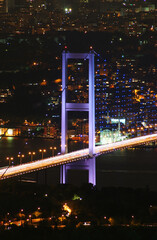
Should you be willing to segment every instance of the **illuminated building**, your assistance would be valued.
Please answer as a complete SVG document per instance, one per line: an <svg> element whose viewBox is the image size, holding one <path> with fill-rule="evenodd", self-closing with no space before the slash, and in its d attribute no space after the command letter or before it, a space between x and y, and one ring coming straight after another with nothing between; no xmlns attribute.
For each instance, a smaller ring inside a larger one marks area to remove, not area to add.
<svg viewBox="0 0 157 240"><path fill-rule="evenodd" d="M8 11L8 0L0 0L0 13L7 13Z"/></svg>
<svg viewBox="0 0 157 240"><path fill-rule="evenodd" d="M116 61L115 65L107 62L110 62L98 56L97 60L96 69L96 128L98 131L106 128L106 123L109 123L110 118L117 119L123 118L126 119L126 124L128 124L134 120L133 118L132 97L132 80L130 72L124 73L123 59L119 65Z"/></svg>
<svg viewBox="0 0 157 240"><path fill-rule="evenodd" d="M118 141L122 141L126 139L127 138L126 136L122 136L122 135L119 130L113 130L115 131L107 129L105 130L100 132L100 143L103 144L108 144L113 143Z"/></svg>
<svg viewBox="0 0 157 240"><path fill-rule="evenodd" d="M110 86L112 85L110 81L110 78L107 76L106 59L101 59L99 55L98 54L96 61L95 78L96 90L95 88L96 106L96 130L99 131L103 129L104 129L105 125L107 121L106 118L109 113L110 116L110 99L112 99L113 94L113 90Z"/></svg>

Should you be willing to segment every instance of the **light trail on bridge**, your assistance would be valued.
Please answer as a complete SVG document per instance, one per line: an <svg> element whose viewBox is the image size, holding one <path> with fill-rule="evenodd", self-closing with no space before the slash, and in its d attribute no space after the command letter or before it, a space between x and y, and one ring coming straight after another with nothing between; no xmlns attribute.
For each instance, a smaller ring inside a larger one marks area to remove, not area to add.
<svg viewBox="0 0 157 240"><path fill-rule="evenodd" d="M9 167L7 166L0 169L0 180L13 177L24 174L40 170L47 168L65 164L83 159L85 159L90 158L89 154L89 150L88 148L86 149L80 150L69 153L62 155L57 155L57 156L44 159L40 160L36 160L36 161L23 164L16 166L11 166ZM98 146L95 147L95 156L96 156L117 150L144 144L147 143L157 141L157 134L150 134L152 135L143 136L117 142L109 144Z"/></svg>

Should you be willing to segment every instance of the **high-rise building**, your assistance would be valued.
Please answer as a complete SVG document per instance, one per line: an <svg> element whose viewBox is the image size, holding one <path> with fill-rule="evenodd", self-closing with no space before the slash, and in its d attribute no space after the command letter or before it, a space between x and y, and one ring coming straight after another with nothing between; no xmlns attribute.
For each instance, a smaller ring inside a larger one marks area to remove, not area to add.
<svg viewBox="0 0 157 240"><path fill-rule="evenodd" d="M107 64L106 59L102 59L99 54L96 58L95 71L95 95L96 99L95 100L96 106L95 110L96 116L96 129L98 132L101 128L103 130L108 120L107 119L110 114L110 104L113 94L112 83L108 73L109 73L109 65L107 69Z"/></svg>
<svg viewBox="0 0 157 240"><path fill-rule="evenodd" d="M96 127L97 131L104 130L107 124L111 122L111 119L125 119L125 123L128 125L135 120L135 113L136 109L133 110L133 96L131 72L124 71L124 66L122 58L121 61L121 65L118 61L114 63L109 63L109 60L104 59L98 55L96 59L95 72L95 81L96 89L95 87L96 105Z"/></svg>

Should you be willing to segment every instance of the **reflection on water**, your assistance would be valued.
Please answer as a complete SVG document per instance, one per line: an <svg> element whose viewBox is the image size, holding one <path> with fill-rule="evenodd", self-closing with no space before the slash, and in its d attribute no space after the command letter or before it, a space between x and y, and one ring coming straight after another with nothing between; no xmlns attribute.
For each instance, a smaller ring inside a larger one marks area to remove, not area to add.
<svg viewBox="0 0 157 240"><path fill-rule="evenodd" d="M97 176L97 184L98 188L110 186L123 187L132 187L136 188L149 186L151 190L152 189L157 190L157 149L153 149L127 149L100 156L97 159L96 163L97 169L96 168ZM15 164L19 162L19 158L17 156L19 152L25 155L23 162L27 162L30 161L30 157L28 154L29 151L35 151L36 153L33 160L41 159L41 154L38 149L46 149L46 153L44 153L44 157L50 157L53 153L50 147L56 147L55 154L60 152L60 140L38 138L32 139L13 138L7 137L9 138L2 138L0 141L0 166L4 166L8 164L6 161L6 156L13 156ZM88 180L88 175L86 171L76 171L69 171L69 178L70 183L81 184ZM54 167L56 168L46 169L46 179L48 183L55 184L59 183L59 167ZM38 178L39 182L44 183L45 181L45 171L39 171ZM71 151L76 149L82 147L81 143L78 144L74 143L70 143L70 147L69 147ZM30 178L34 179L34 174L29 174Z"/></svg>

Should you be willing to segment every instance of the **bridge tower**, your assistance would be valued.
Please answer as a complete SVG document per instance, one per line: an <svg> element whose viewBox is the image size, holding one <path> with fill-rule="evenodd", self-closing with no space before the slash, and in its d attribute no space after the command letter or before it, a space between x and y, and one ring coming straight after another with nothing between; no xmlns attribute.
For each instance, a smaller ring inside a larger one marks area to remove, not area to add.
<svg viewBox="0 0 157 240"><path fill-rule="evenodd" d="M71 53L64 51L63 50L62 57L62 100L61 123L61 153L63 154L67 153L68 149L67 147L68 141L67 127L68 117L68 111L88 111L89 133L89 154L91 158L88 160L82 160L78 162L65 165L61 166L60 175L60 183L65 184L67 181L67 173L68 169L83 169L88 170L89 174L88 175L88 181L94 185L96 185L96 181L95 156L94 158L95 150L95 106L94 75L94 54L93 52L85 53ZM67 71L68 59L88 59L89 63L88 64L89 90L88 103L70 103L66 102L67 96Z"/></svg>

